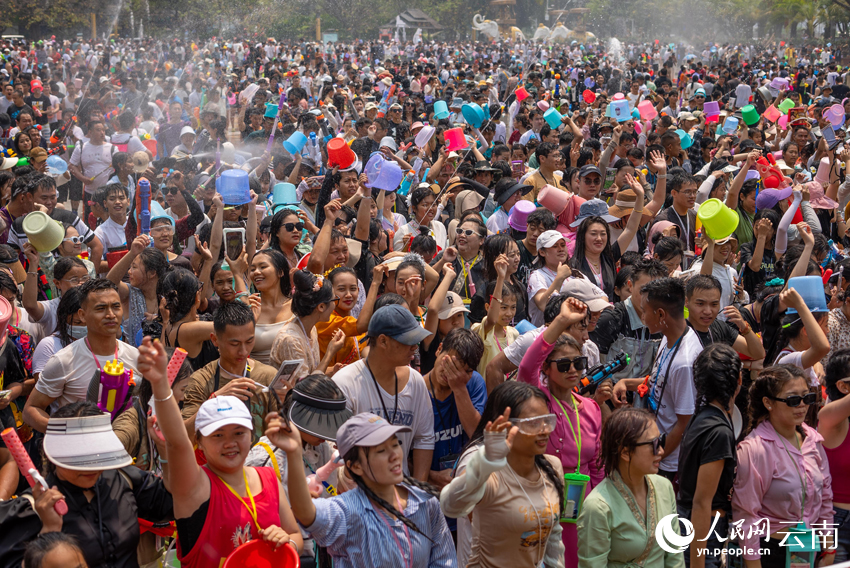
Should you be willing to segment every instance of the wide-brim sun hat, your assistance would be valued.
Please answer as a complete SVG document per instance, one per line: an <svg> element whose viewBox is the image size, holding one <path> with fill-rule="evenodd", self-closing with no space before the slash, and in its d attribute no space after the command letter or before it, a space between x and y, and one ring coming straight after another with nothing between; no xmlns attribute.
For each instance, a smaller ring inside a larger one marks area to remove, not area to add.
<svg viewBox="0 0 850 568"><path fill-rule="evenodd" d="M112 428L110 415L106 413L102 415L70 418L50 418L46 430L43 445L45 456L56 466L75 471L99 471L117 469L132 465L133 461Z"/></svg>
<svg viewBox="0 0 850 568"><path fill-rule="evenodd" d="M335 441L339 428L354 415L346 406L346 399L336 400L321 399L301 392L296 389L292 391L292 404L289 410L288 417L301 431L318 437L327 440Z"/></svg>

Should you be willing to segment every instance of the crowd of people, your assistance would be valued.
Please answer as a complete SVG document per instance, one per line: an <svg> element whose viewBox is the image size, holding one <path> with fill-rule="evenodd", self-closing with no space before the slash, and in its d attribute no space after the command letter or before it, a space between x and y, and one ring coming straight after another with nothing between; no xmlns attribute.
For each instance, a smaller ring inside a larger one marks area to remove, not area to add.
<svg viewBox="0 0 850 568"><path fill-rule="evenodd" d="M742 566L757 568L820 566L850 560L850 483L843 485L850 458L850 234L845 233L850 195L850 89L841 51L829 45L633 43L612 51L609 43L314 42L257 41L0 40L0 419L0 567L217 567L250 549L274 556L279 565L324 568Z"/></svg>

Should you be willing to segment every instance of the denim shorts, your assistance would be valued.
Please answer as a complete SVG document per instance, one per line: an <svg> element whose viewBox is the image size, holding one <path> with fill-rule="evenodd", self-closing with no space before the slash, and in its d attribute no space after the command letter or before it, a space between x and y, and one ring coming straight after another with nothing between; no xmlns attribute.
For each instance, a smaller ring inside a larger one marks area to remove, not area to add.
<svg viewBox="0 0 850 568"><path fill-rule="evenodd" d="M834 508L834 523L837 529L837 548L834 563L844 562L850 560L850 510Z"/></svg>

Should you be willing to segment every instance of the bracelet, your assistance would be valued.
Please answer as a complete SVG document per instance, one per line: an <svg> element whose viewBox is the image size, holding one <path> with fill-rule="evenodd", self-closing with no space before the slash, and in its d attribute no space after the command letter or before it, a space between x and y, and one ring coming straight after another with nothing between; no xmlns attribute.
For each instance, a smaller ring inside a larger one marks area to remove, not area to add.
<svg viewBox="0 0 850 568"><path fill-rule="evenodd" d="M168 464L168 460L160 458L159 461L162 464Z"/></svg>
<svg viewBox="0 0 850 568"><path fill-rule="evenodd" d="M752 332L752 329L749 323L745 323L746 327L741 331L740 332L741 335L745 336Z"/></svg>
<svg viewBox="0 0 850 568"><path fill-rule="evenodd" d="M37 277L38 273L36 272L28 272L25 274L30 275L36 275Z"/></svg>
<svg viewBox="0 0 850 568"><path fill-rule="evenodd" d="M657 175L656 174L656 179L666 178L668 177L666 173L662 175L661 174Z"/></svg>
<svg viewBox="0 0 850 568"><path fill-rule="evenodd" d="M173 396L173 389L168 396L162 399L159 399L155 397L153 397L153 400L156 402L165 402L172 398Z"/></svg>

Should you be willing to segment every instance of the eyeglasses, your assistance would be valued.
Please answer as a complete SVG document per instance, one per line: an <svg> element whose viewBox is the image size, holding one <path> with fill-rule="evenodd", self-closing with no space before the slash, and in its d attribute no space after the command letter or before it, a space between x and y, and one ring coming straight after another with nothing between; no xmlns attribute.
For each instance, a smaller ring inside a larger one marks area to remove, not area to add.
<svg viewBox="0 0 850 568"><path fill-rule="evenodd" d="M157 234L161 235L172 234L174 233L174 229L169 225L157 227L150 229L151 234Z"/></svg>
<svg viewBox="0 0 850 568"><path fill-rule="evenodd" d="M526 435L535 435L547 433L551 433L554 429L556 424L557 418L555 414L548 414L529 418L521 419L510 419L509 422L518 428L519 432Z"/></svg>
<svg viewBox="0 0 850 568"><path fill-rule="evenodd" d="M299 222L295 223L284 223L282 226L283 229L288 232L299 231L299 232L303 230L305 226L303 222Z"/></svg>
<svg viewBox="0 0 850 568"><path fill-rule="evenodd" d="M781 398L770 396L769 398L776 401L783 402L790 407L798 407L802 403L809 406L817 402L817 393L809 393L803 396L795 395L785 398Z"/></svg>
<svg viewBox="0 0 850 568"><path fill-rule="evenodd" d="M172 187L166 187L162 189L162 193L165 195L171 194L174 195L178 194L180 191L179 187L174 186L170 186Z"/></svg>
<svg viewBox="0 0 850 568"><path fill-rule="evenodd" d="M678 192L686 196L696 196L697 192L696 190L689 190L685 191L682 191Z"/></svg>
<svg viewBox="0 0 850 568"><path fill-rule="evenodd" d="M461 235L465 235L468 237L474 235L478 235L478 232L473 230L457 228L455 233L459 236Z"/></svg>
<svg viewBox="0 0 850 568"><path fill-rule="evenodd" d="M591 177L587 176L587 177L582 178L586 184L593 185L597 185L601 184L601 180L602 181L600 177Z"/></svg>
<svg viewBox="0 0 850 568"><path fill-rule="evenodd" d="M572 365L578 371L582 371L587 368L588 357L584 356L580 356L573 359L569 358L562 358L549 361L551 363L556 364L558 372L567 373Z"/></svg>
<svg viewBox="0 0 850 568"><path fill-rule="evenodd" d="M83 237L78 236L74 236L70 237L62 238L63 242L71 242L76 245L77 244L81 244L84 242Z"/></svg>
<svg viewBox="0 0 850 568"><path fill-rule="evenodd" d="M659 453L659 449L664 449L666 444L667 434L663 433L651 441L636 443L635 446L652 445L653 454L655 455Z"/></svg>
<svg viewBox="0 0 850 568"><path fill-rule="evenodd" d="M87 282L90 280L90 276L84 276L82 277L76 277L68 279L64 279L61 281L70 283L73 286L77 286Z"/></svg>

